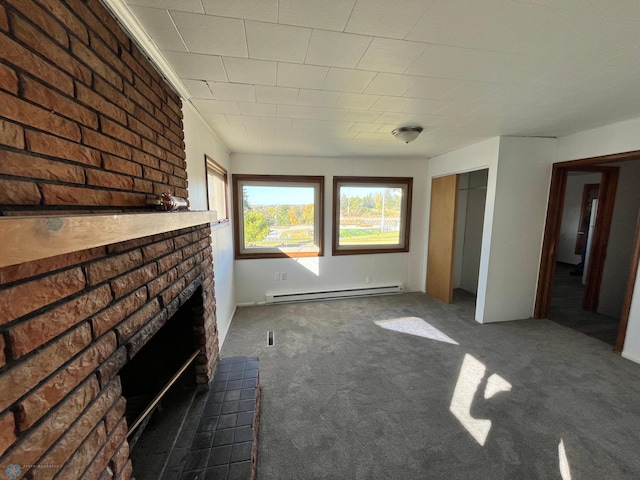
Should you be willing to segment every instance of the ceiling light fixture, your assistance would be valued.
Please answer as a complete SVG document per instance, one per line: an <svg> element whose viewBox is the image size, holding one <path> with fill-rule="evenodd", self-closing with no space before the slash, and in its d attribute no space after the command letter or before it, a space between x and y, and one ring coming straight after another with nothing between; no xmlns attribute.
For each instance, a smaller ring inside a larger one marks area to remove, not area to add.
<svg viewBox="0 0 640 480"><path fill-rule="evenodd" d="M423 128L418 126L411 127L402 127L395 129L391 132L395 138L405 143L409 143L415 140L418 136L423 130Z"/></svg>

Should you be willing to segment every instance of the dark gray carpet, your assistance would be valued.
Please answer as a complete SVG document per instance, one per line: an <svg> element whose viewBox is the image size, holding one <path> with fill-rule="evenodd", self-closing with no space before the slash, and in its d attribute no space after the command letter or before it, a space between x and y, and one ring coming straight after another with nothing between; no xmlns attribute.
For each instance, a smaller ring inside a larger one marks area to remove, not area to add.
<svg viewBox="0 0 640 480"><path fill-rule="evenodd" d="M258 480L315 479L636 479L640 477L640 366L612 354L610 346L546 320L530 320L497 324L480 325L473 321L473 297L458 292L455 305L446 306L423 294L416 294L287 305L239 308L222 351L222 356L259 356L263 390L258 463ZM418 316L457 341L459 346L383 329L373 321ZM511 385L511 390L490 395L484 387L497 381ZM275 331L275 346L267 346L267 330ZM460 421L451 410L466 413Z"/></svg>

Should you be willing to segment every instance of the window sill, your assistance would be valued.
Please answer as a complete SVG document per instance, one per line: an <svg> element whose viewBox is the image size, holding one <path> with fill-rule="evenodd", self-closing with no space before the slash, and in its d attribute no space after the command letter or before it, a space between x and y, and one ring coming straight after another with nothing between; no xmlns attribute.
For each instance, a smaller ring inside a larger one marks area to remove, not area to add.
<svg viewBox="0 0 640 480"><path fill-rule="evenodd" d="M379 248L373 249L369 248L363 249L355 249L333 250L332 253L333 256L351 255L374 254L400 253L406 253L410 250L406 248Z"/></svg>
<svg viewBox="0 0 640 480"><path fill-rule="evenodd" d="M235 260L254 259L284 258L299 258L322 257L324 253L314 252L292 252L288 253L280 252L272 252L264 253L257 252L255 253L245 253L235 254Z"/></svg>
<svg viewBox="0 0 640 480"><path fill-rule="evenodd" d="M226 226L230 226L230 222L229 219L221 219L219 220L211 221L210 226L212 230L218 230Z"/></svg>

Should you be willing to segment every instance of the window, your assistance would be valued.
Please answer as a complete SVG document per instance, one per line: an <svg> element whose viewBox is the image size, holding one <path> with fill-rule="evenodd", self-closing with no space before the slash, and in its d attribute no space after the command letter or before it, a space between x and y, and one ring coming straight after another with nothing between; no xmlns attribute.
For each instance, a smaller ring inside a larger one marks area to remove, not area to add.
<svg viewBox="0 0 640 480"><path fill-rule="evenodd" d="M324 177L310 176L244 175L233 175L234 222L236 258L267 258L317 256L323 256L323 203Z"/></svg>
<svg viewBox="0 0 640 480"><path fill-rule="evenodd" d="M227 202L227 171L221 166L209 157L205 155L208 210L215 210L217 213L217 222L228 221L229 218Z"/></svg>
<svg viewBox="0 0 640 480"><path fill-rule="evenodd" d="M376 177L334 177L333 226L333 255L378 253L403 252L409 251L409 242L412 188L412 178Z"/></svg>

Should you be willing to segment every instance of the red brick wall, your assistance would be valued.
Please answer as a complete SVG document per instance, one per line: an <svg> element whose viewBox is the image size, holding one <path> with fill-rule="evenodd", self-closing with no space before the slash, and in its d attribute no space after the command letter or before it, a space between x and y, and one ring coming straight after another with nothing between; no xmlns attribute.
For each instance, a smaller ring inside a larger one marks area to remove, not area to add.
<svg viewBox="0 0 640 480"><path fill-rule="evenodd" d="M0 467L3 473L7 464L20 464L25 479L129 479L132 475L119 371L201 284L204 309L192 326L201 354L197 360L197 382L205 389L219 356L209 225L204 225L0 269ZM181 101L97 0L3 0L0 4L0 215L71 214L146 210L147 196L164 192L187 197Z"/></svg>
<svg viewBox="0 0 640 480"><path fill-rule="evenodd" d="M50 469L41 468L34 470L34 478L95 478L109 467L115 479L126 468L128 447L125 439L124 405L117 372L202 284L204 312L194 321L193 330L202 354L197 359L197 382L204 386L209 382L218 352L209 225L205 225L0 269L0 340L3 345L0 361L0 439L1 466L10 463L25 465L57 465Z"/></svg>
<svg viewBox="0 0 640 480"><path fill-rule="evenodd" d="M5 215L58 210L84 210L88 207L112 210L146 209L146 196L166 192L186 198L187 188L180 99L145 58L97 0L5 0L0 6L0 146L3 150L0 164L0 213Z"/></svg>

